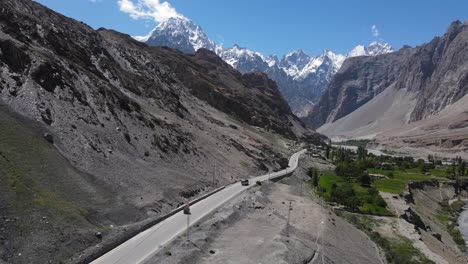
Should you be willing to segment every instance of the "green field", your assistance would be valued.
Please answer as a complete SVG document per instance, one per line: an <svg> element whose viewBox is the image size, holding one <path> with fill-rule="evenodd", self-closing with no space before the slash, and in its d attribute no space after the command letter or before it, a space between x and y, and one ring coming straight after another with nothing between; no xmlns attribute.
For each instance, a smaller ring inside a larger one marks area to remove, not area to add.
<svg viewBox="0 0 468 264"><path fill-rule="evenodd" d="M413 182L429 181L433 180L444 181L448 181L448 179L444 177L446 173L443 167L440 169L434 169L430 171L432 175L424 175L419 168L414 168L403 170L399 170L398 168L394 168L394 170L374 169L368 169L367 171L371 174L389 175L390 173L394 176L382 179L378 179L373 182L373 186L377 188L380 191L395 194L401 194L406 188L408 183ZM363 187L358 182L350 181L357 196L361 199L362 203L359 207L360 211L367 214L380 215L387 215L392 214L384 207L378 206L375 201L368 192L368 188ZM325 191L320 194L328 201L330 201L334 199L330 195L332 186L334 182L339 186L346 183L346 180L342 177L336 175L334 171L325 171L320 178L319 184Z"/></svg>
<svg viewBox="0 0 468 264"><path fill-rule="evenodd" d="M379 206L376 200L376 197L369 194L369 188L362 187L359 183L353 182L351 184L357 196L361 202L359 209L362 213L374 215L394 215L385 207ZM320 176L319 185L326 191L322 193L322 195L326 201L332 201L331 192L332 186L335 182L338 186L346 184L344 178L334 175L334 172L328 171L324 172L322 176Z"/></svg>
<svg viewBox="0 0 468 264"><path fill-rule="evenodd" d="M426 264L435 263L426 257L421 251L414 247L412 242L406 238L402 237L398 237L396 238L386 238L388 246L388 248L385 253L386 253L387 261L391 263Z"/></svg>
<svg viewBox="0 0 468 264"><path fill-rule="evenodd" d="M442 176L446 173L445 172L437 169L431 170L431 175L427 176L421 173L416 167L412 169L408 169L404 171L400 170L392 170L372 169L368 169L368 172L372 174L378 174L387 175L391 172L393 174L393 178L388 178L376 180L374 184L380 191L394 194L398 194L405 190L408 183L413 182L428 181L432 180L447 181L448 179Z"/></svg>

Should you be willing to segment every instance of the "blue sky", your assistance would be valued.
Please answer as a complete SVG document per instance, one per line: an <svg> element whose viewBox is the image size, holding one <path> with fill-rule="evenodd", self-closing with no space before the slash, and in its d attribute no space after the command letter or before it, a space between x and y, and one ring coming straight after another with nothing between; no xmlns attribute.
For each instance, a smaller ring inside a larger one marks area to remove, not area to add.
<svg viewBox="0 0 468 264"><path fill-rule="evenodd" d="M358 44L368 44L375 40L389 43L397 49L406 44L414 46L430 41L434 36L443 34L453 20L468 20L468 1L464 0L323 0L238 0L234 1L218 0L144 0L35 0L54 10L86 23L94 28L105 27L132 35L145 35L161 21L175 12L191 19L201 26L211 39L226 46L230 46L236 43L252 50L261 52L266 55L273 54L281 56L292 50L301 49L312 55L319 54L324 48L341 53L346 53ZM130 17L130 10L121 7L123 2L136 4L140 1L146 3L140 10L133 10L134 18ZM148 11L148 4L153 6L151 16L142 14ZM128 11L123 13L122 8ZM374 25L376 30L371 30Z"/></svg>

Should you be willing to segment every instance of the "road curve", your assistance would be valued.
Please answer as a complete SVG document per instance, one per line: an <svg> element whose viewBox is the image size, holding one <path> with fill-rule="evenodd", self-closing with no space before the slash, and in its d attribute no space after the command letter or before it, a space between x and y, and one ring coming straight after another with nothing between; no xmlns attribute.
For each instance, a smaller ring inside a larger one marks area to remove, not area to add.
<svg viewBox="0 0 468 264"><path fill-rule="evenodd" d="M155 254L165 245L174 239L185 231L187 226L187 216L181 211L156 225L140 233L104 255L92 262L92 264L124 264L133 263L137 264L143 262ZM251 184L249 187L241 186L240 182L235 183L228 186L222 190L191 206L190 225L193 225L228 201L254 185L256 181L264 181L289 174L297 168L299 157L307 150L301 150L290 157L288 168L283 170L256 177L250 179Z"/></svg>

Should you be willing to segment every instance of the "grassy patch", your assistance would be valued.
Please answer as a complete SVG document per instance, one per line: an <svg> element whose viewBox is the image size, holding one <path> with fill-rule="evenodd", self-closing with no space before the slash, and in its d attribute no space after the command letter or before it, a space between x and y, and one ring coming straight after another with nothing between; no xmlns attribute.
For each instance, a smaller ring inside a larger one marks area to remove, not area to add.
<svg viewBox="0 0 468 264"><path fill-rule="evenodd" d="M394 194L398 194L402 192L406 187L407 181L395 179L380 179L382 180L378 180L374 183L377 188L381 191Z"/></svg>
<svg viewBox="0 0 468 264"><path fill-rule="evenodd" d="M34 180L27 176L27 174L19 168L8 163L4 158L0 158L0 166L5 173L7 185L10 189L9 196L10 194L9 204L15 211L24 213L32 211L37 208L44 208L49 210L56 215L75 215L83 217L88 217L88 211L76 204L66 201L53 192L51 192L44 188L37 185Z"/></svg>
<svg viewBox="0 0 468 264"><path fill-rule="evenodd" d="M447 213L443 212L440 212L435 215L436 219L437 219L441 222L445 224L447 224L449 221L450 217Z"/></svg>
<svg viewBox="0 0 468 264"><path fill-rule="evenodd" d="M347 221L355 226L359 229L366 232L370 232L374 230L374 228L379 226L379 222L375 220L372 216L365 215L346 212L337 211L336 213Z"/></svg>
<svg viewBox="0 0 468 264"><path fill-rule="evenodd" d="M445 168L445 167L438 169L434 169L430 170L430 173L435 176L440 177L442 178L447 177L447 172Z"/></svg>
<svg viewBox="0 0 468 264"><path fill-rule="evenodd" d="M89 215L88 211L77 204L67 201L63 196L56 192L56 186L63 186L62 182L66 182L72 174L73 169L51 144L44 139L39 131L33 127L26 126L22 120L12 117L0 107L0 172L2 176L0 190L0 195L7 202L7 207L11 213L21 215L29 215L40 211L52 218L89 225L86 219Z"/></svg>
<svg viewBox="0 0 468 264"><path fill-rule="evenodd" d="M239 162L242 167L248 168L249 167L249 163L245 161L241 161Z"/></svg>
<svg viewBox="0 0 468 264"><path fill-rule="evenodd" d="M334 192L332 189L335 184L338 190L345 185L350 184L358 200L358 210L364 214L379 215L386 215L388 216L393 215L386 207L386 205L382 197L378 194L370 193L370 188L361 186L359 183L355 182L348 183L343 177L335 176L333 171L325 171L321 177L320 175L318 193L327 201L331 202L335 202Z"/></svg>
<svg viewBox="0 0 468 264"><path fill-rule="evenodd" d="M462 252L467 252L467 248L466 243L463 236L457 227L453 224L449 224L448 226L447 224L447 229L454 241Z"/></svg>
<svg viewBox="0 0 468 264"><path fill-rule="evenodd" d="M399 263L397 264L404 263L412 264L435 263L429 259L416 248L413 245L411 241L406 238L400 236L395 238L382 238L387 241L380 242L384 245L384 249L387 260L390 263Z"/></svg>
<svg viewBox="0 0 468 264"><path fill-rule="evenodd" d="M329 171L328 172L324 172L322 176L320 176L319 181L319 185L325 189L326 191L323 196L326 198L330 198L330 192L331 188L334 183L338 184L343 183L345 182L343 178L332 174L334 173Z"/></svg>
<svg viewBox="0 0 468 264"><path fill-rule="evenodd" d="M427 176L418 171L419 170L415 168L404 170L390 170L378 169L372 168L367 171L372 174L377 174L388 175L390 172L394 176L390 178L379 179L374 182L375 186L381 191L394 194L398 194L405 190L408 183L413 182L423 181L427 181L435 179L437 180L446 181L447 179L442 177L431 175L432 176Z"/></svg>

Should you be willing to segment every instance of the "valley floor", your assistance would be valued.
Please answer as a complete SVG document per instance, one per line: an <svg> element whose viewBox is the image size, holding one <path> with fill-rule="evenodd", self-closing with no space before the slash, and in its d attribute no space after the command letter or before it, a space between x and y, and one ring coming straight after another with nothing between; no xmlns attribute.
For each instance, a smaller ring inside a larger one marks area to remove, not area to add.
<svg viewBox="0 0 468 264"><path fill-rule="evenodd" d="M415 102L411 95L406 95L404 90L387 89L383 92L352 113L331 123L327 123L316 130L329 137L335 142L354 139L359 140L372 140L374 146L387 152L405 156L426 157L430 154L438 157L451 159L459 156L468 160L468 128L467 124L468 114L466 106L468 102L468 95L467 95L438 113L416 122L409 122L407 113L413 108Z"/></svg>
<svg viewBox="0 0 468 264"><path fill-rule="evenodd" d="M457 196L450 184L433 185L429 182L410 187L410 196L414 198L415 203L408 203L402 195L380 192L393 216L374 216L343 211L341 206L334 207L314 196L306 180L310 179L307 173L308 168L313 167L323 171L328 171L334 168L320 159L315 159L308 155L304 155L293 175L278 182L270 182L258 185L229 202L191 229L189 235L185 234L160 250L158 254L149 259L145 264L206 263L339 263L398 263L402 260L414 263L467 263L468 259L458 248L444 222L438 221L443 211L441 200Z"/></svg>
<svg viewBox="0 0 468 264"><path fill-rule="evenodd" d="M328 165L322 163L318 160L313 161L310 157L306 156L300 160L300 166L292 176L277 183L270 182L253 188L233 200L221 208L212 216L190 230L188 241L186 235L178 238L153 257L146 263L299 263L383 263L381 253L375 244L369 240L366 235L324 207L320 199L315 198L310 195L310 189L303 180L308 178L305 170L312 165L326 169Z"/></svg>

